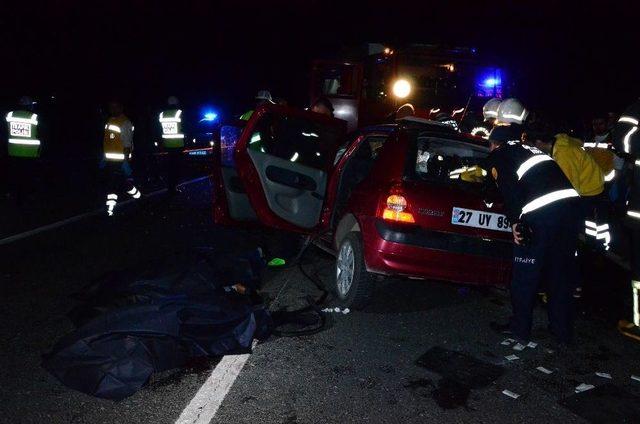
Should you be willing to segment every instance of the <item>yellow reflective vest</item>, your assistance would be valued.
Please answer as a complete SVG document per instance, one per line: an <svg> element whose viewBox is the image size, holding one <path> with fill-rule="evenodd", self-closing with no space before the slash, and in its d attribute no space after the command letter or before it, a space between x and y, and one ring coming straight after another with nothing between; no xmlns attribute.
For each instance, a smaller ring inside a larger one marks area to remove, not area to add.
<svg viewBox="0 0 640 424"><path fill-rule="evenodd" d="M110 117L105 126L103 142L103 149L106 161L125 161L125 156L124 151L125 147L122 138L122 132L125 124L129 121L127 117L121 114L119 117Z"/></svg>
<svg viewBox="0 0 640 424"><path fill-rule="evenodd" d="M569 136L565 133L556 135L556 141L553 148L552 157L556 161L575 189L582 196L594 196L603 192L604 188L604 175L602 169L590 154L583 149L581 140Z"/></svg>

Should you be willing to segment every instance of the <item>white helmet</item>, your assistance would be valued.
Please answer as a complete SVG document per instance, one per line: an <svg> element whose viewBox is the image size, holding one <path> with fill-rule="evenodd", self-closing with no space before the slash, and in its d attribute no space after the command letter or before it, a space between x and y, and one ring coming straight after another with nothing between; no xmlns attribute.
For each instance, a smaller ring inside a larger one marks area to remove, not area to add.
<svg viewBox="0 0 640 424"><path fill-rule="evenodd" d="M523 124L529 115L529 111L520 103L520 101L514 98L510 98L501 102L498 108L498 115L497 120L502 123Z"/></svg>
<svg viewBox="0 0 640 424"><path fill-rule="evenodd" d="M269 102L273 103L272 97L270 92L267 90L259 90L255 98L257 100L265 100Z"/></svg>
<svg viewBox="0 0 640 424"><path fill-rule="evenodd" d="M485 120L493 118L497 118L498 114L498 109L501 103L501 100L497 98L493 98L488 101L484 104L482 111Z"/></svg>
<svg viewBox="0 0 640 424"><path fill-rule="evenodd" d="M179 101L177 97L175 96L169 96L167 100L167 104L171 106L177 106L179 103Z"/></svg>

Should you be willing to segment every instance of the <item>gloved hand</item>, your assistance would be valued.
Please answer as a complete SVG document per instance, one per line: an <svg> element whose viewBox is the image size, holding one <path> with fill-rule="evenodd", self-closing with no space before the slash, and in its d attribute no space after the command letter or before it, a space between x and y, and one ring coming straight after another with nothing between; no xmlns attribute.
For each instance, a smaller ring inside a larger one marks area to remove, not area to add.
<svg viewBox="0 0 640 424"><path fill-rule="evenodd" d="M476 183L482 183L487 175L487 171L478 166L471 166L468 170L464 171L460 174L460 179L467 182Z"/></svg>

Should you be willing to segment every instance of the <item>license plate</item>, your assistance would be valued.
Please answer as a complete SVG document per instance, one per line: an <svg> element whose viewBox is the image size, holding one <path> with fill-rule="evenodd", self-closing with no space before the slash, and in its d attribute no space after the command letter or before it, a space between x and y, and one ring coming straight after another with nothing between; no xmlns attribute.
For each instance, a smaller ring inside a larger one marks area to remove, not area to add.
<svg viewBox="0 0 640 424"><path fill-rule="evenodd" d="M457 225L507 232L511 232L511 225L507 217L501 214L469 209L454 207L452 211L452 216L451 223Z"/></svg>
<svg viewBox="0 0 640 424"><path fill-rule="evenodd" d="M178 132L177 123L175 122L164 122L162 123L163 133L166 134L177 134Z"/></svg>
<svg viewBox="0 0 640 424"><path fill-rule="evenodd" d="M10 135L12 136L25 137L31 137L31 125L27 123L14 122L10 122Z"/></svg>

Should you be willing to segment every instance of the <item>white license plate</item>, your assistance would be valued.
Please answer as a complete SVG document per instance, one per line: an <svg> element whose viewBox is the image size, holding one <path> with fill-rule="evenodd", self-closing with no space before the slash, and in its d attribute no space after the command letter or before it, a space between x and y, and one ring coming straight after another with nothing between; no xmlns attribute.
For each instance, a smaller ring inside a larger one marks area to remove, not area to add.
<svg viewBox="0 0 640 424"><path fill-rule="evenodd" d="M511 232L511 225L507 217L501 214L469 209L454 207L452 213L451 224L458 225L507 232Z"/></svg>
<svg viewBox="0 0 640 424"><path fill-rule="evenodd" d="M163 133L166 134L177 134L178 132L177 123L175 122L164 122L162 123Z"/></svg>
<svg viewBox="0 0 640 424"><path fill-rule="evenodd" d="M10 122L10 135L12 136L25 137L31 137L31 125L27 123L14 122Z"/></svg>

